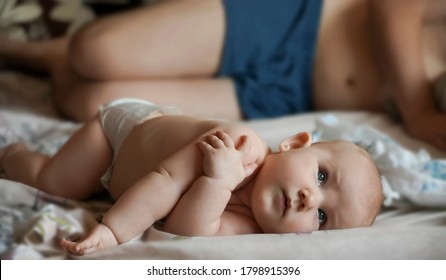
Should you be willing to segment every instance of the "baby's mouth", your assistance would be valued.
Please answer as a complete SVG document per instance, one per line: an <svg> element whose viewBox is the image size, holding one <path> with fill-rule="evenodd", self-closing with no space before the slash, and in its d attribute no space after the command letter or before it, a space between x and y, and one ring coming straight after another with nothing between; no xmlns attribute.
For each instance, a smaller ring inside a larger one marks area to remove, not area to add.
<svg viewBox="0 0 446 280"><path fill-rule="evenodd" d="M283 215L284 217L286 212L289 208L289 201L287 196L285 192L286 191L283 191L282 200Z"/></svg>

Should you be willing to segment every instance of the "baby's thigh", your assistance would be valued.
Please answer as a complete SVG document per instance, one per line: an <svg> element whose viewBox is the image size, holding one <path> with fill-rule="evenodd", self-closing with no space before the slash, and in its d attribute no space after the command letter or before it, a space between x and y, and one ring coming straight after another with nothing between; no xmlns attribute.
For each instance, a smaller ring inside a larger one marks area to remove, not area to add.
<svg viewBox="0 0 446 280"><path fill-rule="evenodd" d="M46 165L39 177L41 184L47 185L51 188L59 189L62 188L63 196L74 199L84 199L101 190L100 177L104 174L111 162L112 156L111 148L103 132L99 119L96 117L81 127L66 143Z"/></svg>

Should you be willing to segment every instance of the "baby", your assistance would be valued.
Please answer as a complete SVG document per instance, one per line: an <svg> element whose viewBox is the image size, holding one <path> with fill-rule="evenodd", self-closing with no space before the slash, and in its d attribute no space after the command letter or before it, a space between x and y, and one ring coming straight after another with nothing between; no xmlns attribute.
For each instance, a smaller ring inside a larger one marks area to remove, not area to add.
<svg viewBox="0 0 446 280"><path fill-rule="evenodd" d="M118 99L101 108L99 115L83 125L52 158L29 150L22 143L13 144L0 150L0 170L10 179L24 183L51 194L78 200L85 199L106 188L116 202L103 218L82 241L61 240L61 245L71 253L81 255L126 242L142 233L157 221L164 220L164 231L182 235L205 236L262 233L286 233L368 226L372 224L380 208L382 197L382 189L377 169L366 151L349 142L343 141L323 142L311 144L311 134L302 132L282 141L277 152L272 152L265 142L251 129L241 124L214 120L203 120L176 114L171 107L160 107L146 101L135 99Z"/></svg>

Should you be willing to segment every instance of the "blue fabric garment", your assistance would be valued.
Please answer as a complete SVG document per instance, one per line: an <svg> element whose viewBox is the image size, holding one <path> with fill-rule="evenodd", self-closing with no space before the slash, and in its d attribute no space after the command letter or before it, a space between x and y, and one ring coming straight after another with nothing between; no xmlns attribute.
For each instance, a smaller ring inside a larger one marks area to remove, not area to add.
<svg viewBox="0 0 446 280"><path fill-rule="evenodd" d="M273 117L312 110L312 87L311 82L314 56L323 1L316 0L224 0L226 15L226 38L221 65L218 76L230 77L234 80L239 104L246 119Z"/></svg>

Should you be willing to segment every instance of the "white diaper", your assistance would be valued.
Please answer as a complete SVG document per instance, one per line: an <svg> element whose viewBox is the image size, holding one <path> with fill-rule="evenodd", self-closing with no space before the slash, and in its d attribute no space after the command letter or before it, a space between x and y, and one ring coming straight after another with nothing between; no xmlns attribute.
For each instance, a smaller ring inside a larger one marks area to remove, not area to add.
<svg viewBox="0 0 446 280"><path fill-rule="evenodd" d="M104 187L108 189L108 184L111 178L112 173L115 160L122 144L128 135L134 127L142 123L155 113L160 113L166 115L170 115L179 114L179 110L173 107L168 106L164 107L159 106L145 100L129 98L124 98L115 100L105 105L100 107L99 111L102 128L113 150L113 157L112 162L107 171L101 178L101 182Z"/></svg>

